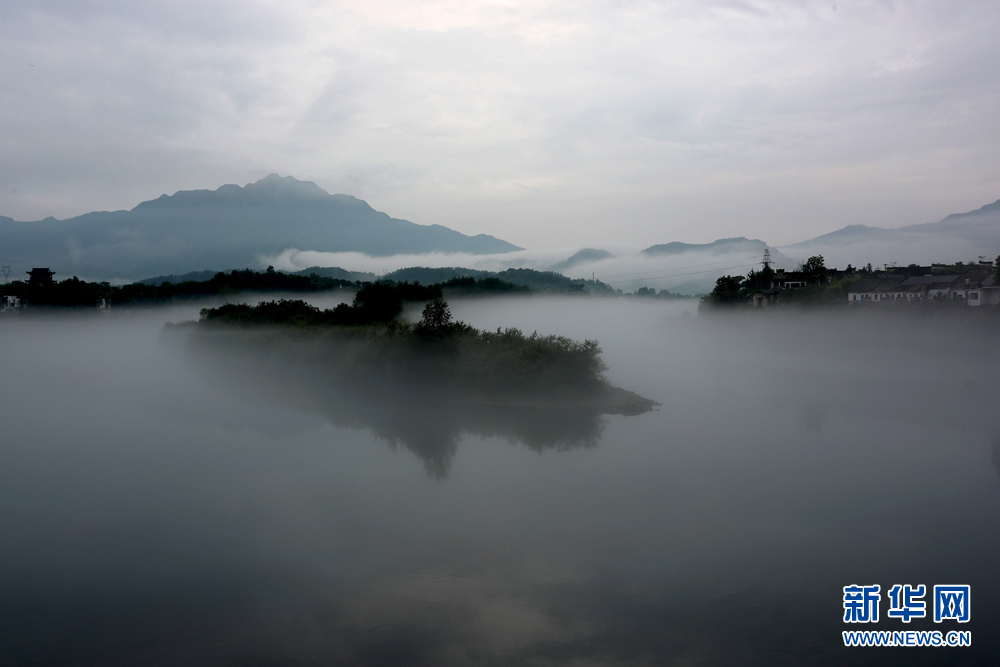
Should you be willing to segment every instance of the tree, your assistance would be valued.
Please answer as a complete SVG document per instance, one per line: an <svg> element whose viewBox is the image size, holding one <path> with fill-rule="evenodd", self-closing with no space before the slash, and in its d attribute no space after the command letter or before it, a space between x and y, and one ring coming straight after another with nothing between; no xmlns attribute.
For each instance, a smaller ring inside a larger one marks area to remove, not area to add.
<svg viewBox="0 0 1000 667"><path fill-rule="evenodd" d="M449 306L446 301L440 298L436 298L425 306L422 312L422 317L421 321L418 325L420 329L431 332L439 332L450 328L453 322Z"/></svg>
<svg viewBox="0 0 1000 667"><path fill-rule="evenodd" d="M756 293L770 288L772 284L772 280L774 272L769 266L765 266L765 268L759 271L751 269L742 283L743 295L746 299L750 299Z"/></svg>
<svg viewBox="0 0 1000 667"><path fill-rule="evenodd" d="M387 322L393 320L401 313L403 300L401 294L401 290L392 284L381 282L366 283L355 295L353 302L353 308L358 309L361 320L368 322Z"/></svg>
<svg viewBox="0 0 1000 667"><path fill-rule="evenodd" d="M820 254L809 258L802 266L802 271L807 275L807 282L812 283L822 283L826 281L827 275L827 269L825 265L824 259Z"/></svg>
<svg viewBox="0 0 1000 667"><path fill-rule="evenodd" d="M712 305L727 306L739 304L745 301L741 293L741 288L743 281L743 276L727 276L718 277L714 288L710 294L705 298L705 302Z"/></svg>

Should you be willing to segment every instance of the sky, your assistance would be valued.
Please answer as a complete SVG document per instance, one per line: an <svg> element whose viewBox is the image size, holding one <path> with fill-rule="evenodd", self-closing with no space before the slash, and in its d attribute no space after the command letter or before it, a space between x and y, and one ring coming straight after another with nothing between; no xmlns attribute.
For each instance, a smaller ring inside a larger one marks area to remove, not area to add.
<svg viewBox="0 0 1000 667"><path fill-rule="evenodd" d="M0 0L0 215L26 220L128 208L164 193L252 182L273 172L315 182L330 192L353 194L388 214L422 224L442 224L467 234L488 233L529 249L587 245L704 242L731 236L757 237L775 245L795 243L853 223L896 228L978 208L1000 197L1000 4L994 1L786 0L609 1L595 0L348 2L245 0L234 1Z"/></svg>

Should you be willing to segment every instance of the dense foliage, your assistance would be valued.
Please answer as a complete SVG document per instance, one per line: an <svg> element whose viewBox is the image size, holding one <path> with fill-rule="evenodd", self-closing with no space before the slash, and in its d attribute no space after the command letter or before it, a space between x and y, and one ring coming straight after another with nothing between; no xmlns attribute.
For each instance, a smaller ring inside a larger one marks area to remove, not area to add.
<svg viewBox="0 0 1000 667"><path fill-rule="evenodd" d="M113 286L106 282L92 283L73 278L41 284L18 281L0 287L0 296L15 296L30 306L94 307L102 301L111 306L144 306L189 299L253 292L311 293L339 289L359 289L358 310L341 310L338 322L354 324L391 320L397 315L400 304L392 305L385 300L424 301L442 297L445 289L452 295L527 294L531 289L494 278L455 278L439 285L422 285L418 282L377 281L364 283L313 274L306 276L283 273L270 267L264 272L249 270L221 272L204 281L166 282L157 284L141 283Z"/></svg>
<svg viewBox="0 0 1000 667"><path fill-rule="evenodd" d="M377 290L360 291L352 305L342 304L335 309L321 310L302 301L286 300L263 302L255 306L231 304L203 311L199 332L203 340L221 339L245 341L252 347L284 348L289 357L308 356L308 364L323 366L334 377L350 381L354 387L381 390L413 381L428 389L459 393L467 397L499 394L592 393L606 388L601 350L596 341L577 342L564 337L527 335L515 328L481 331L463 323L454 321L447 303L438 297L426 305L419 323L412 325L388 316L397 299L393 298L394 286L383 286Z"/></svg>
<svg viewBox="0 0 1000 667"><path fill-rule="evenodd" d="M662 289L658 292L655 288L651 288L644 286L639 288L632 294L626 294L623 296L631 296L647 298L670 299L678 299L691 298L687 296L668 291L670 290Z"/></svg>
<svg viewBox="0 0 1000 667"><path fill-rule="evenodd" d="M44 284L16 281L0 288L4 295L15 296L33 306L95 307L102 299L112 305L147 305L186 299L223 295L248 291L263 292L314 292L342 288L355 288L359 283L317 276L297 276L274 271L272 267L263 272L248 270L218 273L208 280L154 285L136 283L120 286L113 286L106 282L92 283L73 278Z"/></svg>
<svg viewBox="0 0 1000 667"><path fill-rule="evenodd" d="M846 272L837 272L827 269L823 256L813 256L802 264L798 273L805 281L807 285L781 291L781 302L785 304L815 304L829 305L847 302L847 289L866 269L856 270L851 266ZM718 278L712 292L702 299L701 305L705 307L731 307L748 305L754 295L767 290L771 287L775 272L767 266L760 271L750 270L746 276L725 275ZM871 272L870 264L867 268L867 274Z"/></svg>
<svg viewBox="0 0 1000 667"><path fill-rule="evenodd" d="M473 295L477 296L499 294L526 294L531 292L531 288L525 285L520 285L504 281L495 277L478 278L470 277L456 277L440 284L441 289L453 295Z"/></svg>
<svg viewBox="0 0 1000 667"><path fill-rule="evenodd" d="M525 268L512 268L497 272L493 272L455 267L432 268L428 267L410 267L387 274L385 278L392 280L418 281L429 284L444 284L456 278L475 278L482 282L492 278L504 283L508 283L539 292L569 294L621 294L617 290L599 280L574 279L553 271L541 271Z"/></svg>

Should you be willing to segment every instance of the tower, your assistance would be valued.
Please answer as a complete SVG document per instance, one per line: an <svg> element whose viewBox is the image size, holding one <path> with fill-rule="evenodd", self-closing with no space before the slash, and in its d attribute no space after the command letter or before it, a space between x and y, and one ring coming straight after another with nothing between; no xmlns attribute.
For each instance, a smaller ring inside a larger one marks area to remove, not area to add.
<svg viewBox="0 0 1000 667"><path fill-rule="evenodd" d="M763 268L760 274L762 279L764 289L772 289L772 280L774 272L771 266L773 262L767 247L765 247L764 254L761 262L760 262Z"/></svg>
<svg viewBox="0 0 1000 667"><path fill-rule="evenodd" d="M53 283L53 277L54 273L47 268L34 268L30 271L26 272L29 276L29 285L33 287L37 287L45 285L49 285Z"/></svg>
<svg viewBox="0 0 1000 667"><path fill-rule="evenodd" d="M765 247L765 249L762 261L760 262L763 266L765 271L769 271L772 260L769 253L769 249Z"/></svg>

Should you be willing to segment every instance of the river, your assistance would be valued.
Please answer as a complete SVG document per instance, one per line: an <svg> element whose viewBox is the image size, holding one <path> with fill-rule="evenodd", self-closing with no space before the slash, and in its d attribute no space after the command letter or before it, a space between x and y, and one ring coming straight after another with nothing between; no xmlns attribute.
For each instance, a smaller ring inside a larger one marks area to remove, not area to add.
<svg viewBox="0 0 1000 667"><path fill-rule="evenodd" d="M860 313L750 313L732 317L703 317L691 300L536 298L453 301L454 316L482 328L510 327L601 341L610 382L663 404L651 414L604 417L571 435L495 427L454 431L441 446L364 423L350 427L291 402L266 401L218 376L210 381L181 346L160 336L164 322L196 318L198 305L88 317L6 317L0 329L0 663L16 665L643 665L996 664L1000 654L1000 409L1000 358L994 321ZM969 622L889 619L887 591L895 584L926 585L929 611L933 585L968 584L974 601ZM843 630L968 630L971 648L845 648ZM881 585L881 619L865 625L844 623L844 586Z"/></svg>

